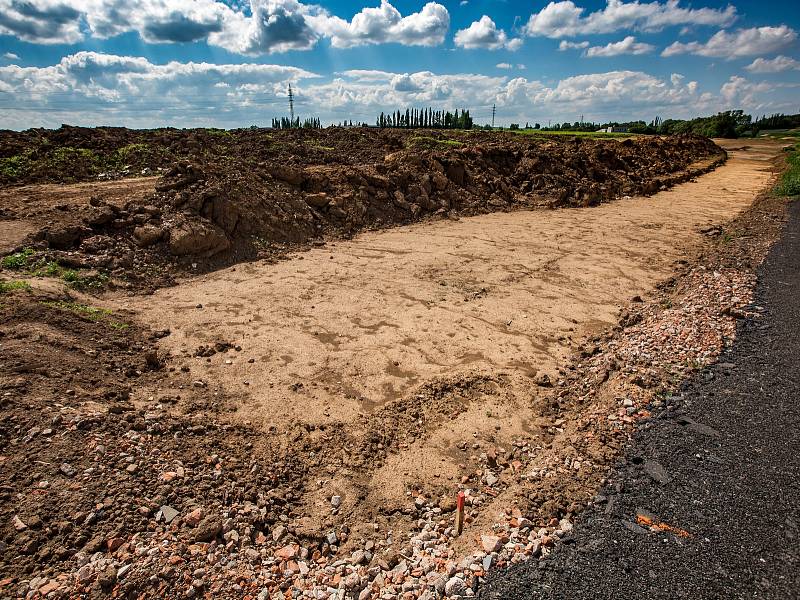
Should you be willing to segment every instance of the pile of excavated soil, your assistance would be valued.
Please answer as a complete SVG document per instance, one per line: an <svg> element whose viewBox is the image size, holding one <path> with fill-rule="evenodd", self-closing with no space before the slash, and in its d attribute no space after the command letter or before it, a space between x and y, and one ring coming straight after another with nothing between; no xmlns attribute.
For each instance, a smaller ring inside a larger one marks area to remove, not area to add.
<svg viewBox="0 0 800 600"><path fill-rule="evenodd" d="M625 195L651 194L711 168L726 158L724 152L710 140L701 137L637 138L623 140L543 139L519 135L478 132L433 132L344 129L281 131L259 130L166 130L146 131L64 128L54 132L35 130L0 135L0 156L6 165L13 157L25 158L4 181L13 183L88 180L121 174L162 172L151 193L136 193L121 201L105 198L104 189L124 193L126 182L86 185L84 201L66 204L38 202L32 212L29 195L42 195L42 189L12 186L0 191L2 224L28 233L9 251L29 245L49 253L50 258L71 267L99 269L130 280L166 281L176 265L202 270L332 237L348 237L359 231L411 223L435 215L452 217L535 207L590 206ZM133 163L118 171L98 170L129 159Z"/></svg>

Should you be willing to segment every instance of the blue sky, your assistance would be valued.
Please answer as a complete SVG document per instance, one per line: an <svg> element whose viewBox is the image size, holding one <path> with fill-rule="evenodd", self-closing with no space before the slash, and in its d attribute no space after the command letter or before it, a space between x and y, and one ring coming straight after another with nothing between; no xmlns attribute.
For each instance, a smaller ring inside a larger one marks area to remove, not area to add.
<svg viewBox="0 0 800 600"><path fill-rule="evenodd" d="M0 127L19 128L60 124L150 126L259 126L286 112L285 88L291 83L297 94L297 112L331 122L347 119L373 121L379 112L408 106L470 109L480 123L490 119L492 104L497 105L498 124L586 119L595 121L687 117L738 107L752 113L800 112L800 11L795 2L768 2L588 1L528 2L485 0L425 2L421 0L344 0L315 3L296 0L0 0Z"/></svg>

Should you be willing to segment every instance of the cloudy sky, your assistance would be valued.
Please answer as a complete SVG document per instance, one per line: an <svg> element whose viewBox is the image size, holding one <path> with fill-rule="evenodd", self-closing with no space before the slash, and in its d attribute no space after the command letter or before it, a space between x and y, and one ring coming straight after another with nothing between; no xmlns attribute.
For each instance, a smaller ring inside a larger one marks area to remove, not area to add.
<svg viewBox="0 0 800 600"><path fill-rule="evenodd" d="M590 120L594 121L686 117L737 107L752 113L800 112L800 9L796 0L722 3L709 0L680 1L566 0L554 2L504 0L326 0L314 3L297 0L0 0L0 127L16 129L65 123L84 125L171 126L261 126L287 113L286 88L290 82L296 93L296 113L334 123L346 119L374 122L378 113L401 107L469 108L479 123L490 121L492 104L497 106L497 124Z"/></svg>

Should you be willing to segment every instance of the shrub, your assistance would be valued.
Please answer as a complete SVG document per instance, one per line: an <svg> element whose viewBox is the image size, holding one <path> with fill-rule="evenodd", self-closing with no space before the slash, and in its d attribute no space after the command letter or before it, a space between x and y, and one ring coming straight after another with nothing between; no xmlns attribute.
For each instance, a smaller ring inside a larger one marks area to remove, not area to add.
<svg viewBox="0 0 800 600"><path fill-rule="evenodd" d="M787 159L788 168L782 175L775 189L776 193L783 196L795 196L800 195L800 144L797 144Z"/></svg>

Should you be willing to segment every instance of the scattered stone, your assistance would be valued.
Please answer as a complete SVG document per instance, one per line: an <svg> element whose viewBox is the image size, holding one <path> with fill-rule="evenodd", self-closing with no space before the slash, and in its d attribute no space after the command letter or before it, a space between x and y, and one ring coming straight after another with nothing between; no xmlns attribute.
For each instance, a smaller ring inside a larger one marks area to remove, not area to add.
<svg viewBox="0 0 800 600"><path fill-rule="evenodd" d="M665 469L660 463L650 460L644 461L643 469L648 476L658 483L663 484L669 483L670 479Z"/></svg>
<svg viewBox="0 0 800 600"><path fill-rule="evenodd" d="M197 542L209 542L215 539L222 530L222 523L217 519L211 516L210 516L203 519L195 529L192 534L192 538Z"/></svg>
<svg viewBox="0 0 800 600"><path fill-rule="evenodd" d="M457 576L452 576L446 583L444 587L444 594L447 596L452 596L459 595L463 593L467 587L465 581L461 578Z"/></svg>
<svg viewBox="0 0 800 600"><path fill-rule="evenodd" d="M498 536L490 535L481 535L481 545L485 552L490 553L498 551L502 546L502 540Z"/></svg>
<svg viewBox="0 0 800 600"><path fill-rule="evenodd" d="M184 522L187 526L192 527L196 527L201 521L203 517L203 513L202 509L198 508L191 512L184 518Z"/></svg>
<svg viewBox="0 0 800 600"><path fill-rule="evenodd" d="M283 560L287 560L294 559L298 554L299 547L295 544L289 544L275 551L275 556Z"/></svg>
<svg viewBox="0 0 800 600"><path fill-rule="evenodd" d="M160 513L162 518L166 524L170 523L179 515L179 511L168 505L164 505L160 507Z"/></svg>
<svg viewBox="0 0 800 600"><path fill-rule="evenodd" d="M275 542L278 542L284 538L287 532L287 528L281 525L277 525L272 531L272 537Z"/></svg>

